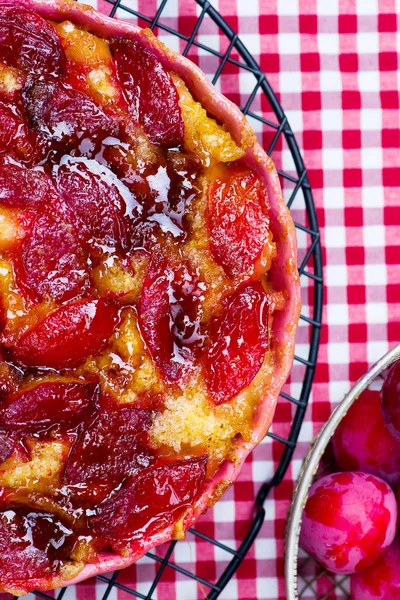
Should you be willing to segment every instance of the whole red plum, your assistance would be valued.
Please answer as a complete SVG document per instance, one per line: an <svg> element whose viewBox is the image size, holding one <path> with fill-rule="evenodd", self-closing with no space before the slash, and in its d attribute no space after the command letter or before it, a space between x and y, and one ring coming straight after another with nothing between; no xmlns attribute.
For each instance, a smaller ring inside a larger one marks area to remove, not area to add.
<svg viewBox="0 0 400 600"><path fill-rule="evenodd" d="M393 541L397 526L397 505L395 495L386 482L372 475L359 472L340 472L323 477L311 486L308 499L304 511L300 540L300 546L310 554L327 569L337 574L350 574L366 568L376 561Z"/></svg>
<svg viewBox="0 0 400 600"><path fill-rule="evenodd" d="M400 538L397 538L386 552L370 567L351 576L351 596L352 600L398 600L400 597Z"/></svg>
<svg viewBox="0 0 400 600"><path fill-rule="evenodd" d="M386 423L392 435L400 442L400 360L391 366L387 373L381 392L381 400L383 416Z"/></svg>
<svg viewBox="0 0 400 600"><path fill-rule="evenodd" d="M366 390L350 408L348 412L339 425L332 439L333 452L339 469L344 471L351 470L358 470L378 476L391 485L400 485L400 443L394 439L384 421L380 405L380 396L379 391Z"/></svg>

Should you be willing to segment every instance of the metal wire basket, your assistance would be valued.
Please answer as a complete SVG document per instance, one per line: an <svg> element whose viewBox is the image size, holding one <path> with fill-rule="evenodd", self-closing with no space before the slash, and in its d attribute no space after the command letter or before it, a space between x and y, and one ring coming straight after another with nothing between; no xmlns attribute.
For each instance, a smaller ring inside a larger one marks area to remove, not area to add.
<svg viewBox="0 0 400 600"><path fill-rule="evenodd" d="M176 552L184 542L173 542L161 551L155 549L135 565L136 573L148 571L150 564L158 567L154 577L136 578L136 585L126 581L122 572L98 576L97 600L106 600L117 592L145 600L172 598L167 591L161 592L162 582L166 585L177 575L186 582L195 581L206 600L214 600L220 596L242 562L261 528L266 515L263 504L271 489L281 482L288 468L296 445L311 389L318 353L322 313L323 285L320 237L315 207L307 174L296 139L285 114L266 76L238 35L207 0L185 0L185 11L189 8L192 15L180 19L173 11L174 0L158 0L154 2L141 2L137 0L101 0L102 6L110 5L110 16L129 20L143 27L149 27L166 44L196 62L222 92L239 106L250 122L266 152L273 157L279 174L285 199L295 221L299 244L298 267L304 295L297 350L292 373L294 392L288 384L281 393L281 402L291 406L290 428L285 424L284 432L280 431L279 423L274 423L266 441L273 446L273 454L280 457L272 477L262 485L255 500L253 520L238 546L218 540L202 520L188 532L188 538L202 545L202 552L213 551L223 554L225 558L205 576L188 569L178 558L188 551ZM228 82L233 75L245 80L245 87L251 91L247 94L233 93ZM53 593L36 592L37 596L50 600L61 600L63 596L75 598L75 594L64 588ZM193 596L182 594L178 600L193 600ZM138 11L138 2L148 13Z"/></svg>
<svg viewBox="0 0 400 600"><path fill-rule="evenodd" d="M286 540L285 569L287 600L309 600L317 598L319 600L335 600L350 599L349 586L349 577L341 575L335 576L319 565L308 555L299 549L299 539L303 510L307 500L309 490L323 455L337 427L351 406L365 389L369 387L391 364L400 358L400 343L371 367L369 371L357 381L335 410L314 441L304 460L293 497L291 508L289 514Z"/></svg>

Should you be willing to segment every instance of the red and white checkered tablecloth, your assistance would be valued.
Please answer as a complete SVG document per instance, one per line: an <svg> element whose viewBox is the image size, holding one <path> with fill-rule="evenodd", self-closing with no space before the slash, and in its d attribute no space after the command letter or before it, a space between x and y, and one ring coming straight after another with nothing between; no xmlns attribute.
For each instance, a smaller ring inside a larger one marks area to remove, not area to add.
<svg viewBox="0 0 400 600"><path fill-rule="evenodd" d="M283 482L266 501L267 519L247 557L220 597L225 600L285 600L283 569L284 532L288 507L302 459L313 437L353 382L400 338L400 114L399 110L400 64L400 11L400 0L211 0L260 63L280 100L301 148L313 190L322 236L326 289L323 327L319 360L311 399L294 458ZM268 439L258 447L247 461L236 484L200 522L199 529L234 547L242 540L251 522L254 497L262 482L271 476L279 458L279 447ZM183 567L207 579L215 580L227 564L227 554L189 535L186 542L179 542L171 558ZM152 598L156 600L194 600L204 597L210 590L167 568ZM190 36L200 10L193 0L168 0L161 20L165 24ZM254 86L254 76L226 65L218 84L219 88L243 107ZM157 563L145 557L140 563L119 574L118 582L146 595L157 570ZM96 600L102 598L107 583L91 581L68 589L64 600ZM196 39L217 50L224 51L228 44L208 17L203 23ZM286 400L280 400L273 432L288 436L292 408ZM289 152L283 141L272 154L277 165L290 173L294 171ZM123 0L123 5L153 16L159 4L154 0ZM196 58L205 72L214 73L219 60L200 51ZM298 395L303 374L302 366L297 366L291 377L290 392ZM161 39L177 50L183 50L186 44L161 32ZM127 600L132 597L121 589L112 588L109 600ZM108 15L113 6L104 0L92 0L91 4ZM301 327L297 352L301 356L307 348L305 330ZM297 222L306 222L300 202L293 207ZM252 110L267 111L260 94ZM258 127L261 141L266 143L271 136ZM303 296L306 312L309 295L305 286ZM117 11L117 15L126 18L126 12ZM290 188L285 186L285 195L290 195ZM301 247L308 241L299 239Z"/></svg>

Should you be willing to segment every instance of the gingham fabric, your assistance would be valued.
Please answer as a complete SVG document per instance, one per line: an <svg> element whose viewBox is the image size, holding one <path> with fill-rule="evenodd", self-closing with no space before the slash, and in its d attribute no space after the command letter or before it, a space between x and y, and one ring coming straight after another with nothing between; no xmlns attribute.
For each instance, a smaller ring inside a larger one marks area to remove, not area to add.
<svg viewBox="0 0 400 600"><path fill-rule="evenodd" d="M288 507L302 459L312 439L353 382L400 338L400 185L399 54L400 2L392 0L211 0L239 36L265 72L285 111L303 154L314 196L322 237L325 283L325 307L319 361L309 405L294 458L283 482L271 494L265 504L267 516L258 537L241 566L220 597L225 600L284 600L286 596L283 573L284 535ZM254 497L262 482L271 476L280 456L280 445L268 439L257 448L246 462L238 480L218 504L200 520L199 529L235 548L242 541L252 520ZM207 580L215 580L222 573L229 557L225 552L189 535L187 541L178 543L171 558L175 563ZM156 600L193 600L203 597L211 590L168 568L152 596ZM136 565L119 574L118 586L109 590L109 600L128 600L124 585L146 596L157 570L157 563L145 557ZM163 23L187 35L191 34L200 10L193 0L168 0L162 16ZM236 71L229 63L223 71L217 86L243 108L254 86L253 75ZM107 582L91 581L67 589L65 600L100 600L107 588ZM195 39L217 50L225 51L229 44L210 19L205 19ZM288 436L292 409L288 402L280 400L273 431L283 436ZM280 140L272 155L278 167L294 173L293 163L285 143ZM159 5L155 0L124 0L123 5L153 17ZM215 73L219 59L200 51L192 55L207 73ZM304 370L298 364L292 373L289 391L298 397ZM274 118L259 91L252 109L269 118ZM304 356L307 349L307 336L302 327L299 331L297 353ZM186 44L161 32L161 39L181 52ZM292 206L296 220L305 223L304 205L299 201ZM104 0L92 0L92 4L108 15L113 5ZM306 315L311 301L308 283L304 281L303 299ZM265 146L271 134L261 130L256 121L251 120ZM299 240L302 253L309 242L306 235ZM118 9L117 16L127 18L127 12ZM291 194L290 186L284 185L285 197ZM303 598L315 598L311 590ZM328 589L320 584L321 595Z"/></svg>

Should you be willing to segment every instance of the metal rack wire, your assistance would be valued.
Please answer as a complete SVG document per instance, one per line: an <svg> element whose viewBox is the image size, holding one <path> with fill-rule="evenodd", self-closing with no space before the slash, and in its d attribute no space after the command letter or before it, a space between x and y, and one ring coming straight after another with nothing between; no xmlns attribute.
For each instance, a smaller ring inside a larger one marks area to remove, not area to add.
<svg viewBox="0 0 400 600"><path fill-rule="evenodd" d="M299 557L299 572L298 576L299 586L299 599L304 600L350 600L350 579L348 575L334 575L320 565L308 554L304 553L304 556Z"/></svg>
<svg viewBox="0 0 400 600"><path fill-rule="evenodd" d="M307 288L309 311L301 315L302 326L306 327L307 349L303 354L295 357L295 365L301 366L304 371L300 393L296 396L283 390L281 397L295 408L289 434L286 438L272 431L268 433L271 443L279 446L282 453L276 470L272 478L263 484L256 497L253 521L237 550L202 532L196 527L189 531L197 539L226 553L231 557L225 569L215 581L198 576L171 559L176 545L183 542L172 542L164 555L160 556L153 551L147 554L147 558L159 564L158 572L145 594L118 580L120 572L96 577L105 587L101 600L107 600L114 588L143 600L152 600L162 577L171 569L195 581L205 590L204 596L209 600L218 598L242 562L256 537L265 519L264 502L270 491L282 481L294 452L310 394L318 353L322 313L322 296L323 292L322 263L319 228L310 185L299 148L286 116L267 78L251 54L231 27L207 0L187 0L198 5L197 18L190 34L170 25L168 20L163 18L168 0L158 0L158 7L155 14L145 14L131 7L136 0L105 0L110 6L110 16L136 20L140 25L149 27L157 33L178 40L181 52L193 60L198 59L198 55L212 57L216 67L211 75L212 83L219 85L225 70L235 70L254 76L253 88L241 109L261 136L261 141L269 154L276 160L274 152L285 143L292 159L293 169L277 168L287 196L287 204L289 208L297 207L294 216L302 210L305 215L305 223L296 223L297 232L307 239L304 251L300 256L299 273ZM222 52L201 41L199 33L204 22L210 19L225 40L226 49ZM68 588L63 588L54 595L36 592L37 596L50 600L61 600Z"/></svg>

